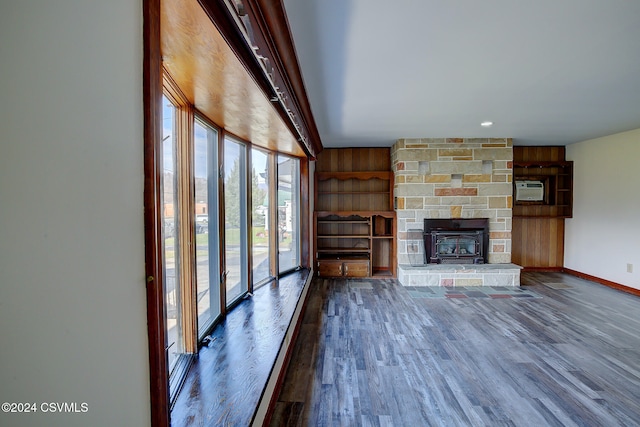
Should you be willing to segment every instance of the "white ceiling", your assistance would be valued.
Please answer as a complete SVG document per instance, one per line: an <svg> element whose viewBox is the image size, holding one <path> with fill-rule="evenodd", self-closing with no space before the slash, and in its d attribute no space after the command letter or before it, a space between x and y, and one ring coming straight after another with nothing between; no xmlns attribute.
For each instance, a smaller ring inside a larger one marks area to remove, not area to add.
<svg viewBox="0 0 640 427"><path fill-rule="evenodd" d="M564 145L640 127L640 0L634 0L319 0L283 0L313 112L324 146L391 146L398 138L441 137L513 137L515 145ZM480 121L493 120L492 128L481 128Z"/></svg>

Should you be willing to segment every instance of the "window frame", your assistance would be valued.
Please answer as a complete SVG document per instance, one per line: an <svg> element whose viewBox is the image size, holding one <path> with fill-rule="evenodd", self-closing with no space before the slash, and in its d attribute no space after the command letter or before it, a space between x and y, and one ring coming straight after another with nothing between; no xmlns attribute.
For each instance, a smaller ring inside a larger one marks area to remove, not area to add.
<svg viewBox="0 0 640 427"><path fill-rule="evenodd" d="M252 291L278 278L277 267L275 258L277 258L277 252L274 252L274 246L275 238L272 233L267 233L268 275L256 281L254 274L254 255L253 251L254 247L253 236L253 215L257 207L253 205L253 188L250 189L251 196L250 197L251 205L249 210L250 228L251 232L249 233L251 253L251 278L250 283ZM275 230L272 219L274 216L274 205L273 188L275 176L274 172L276 167L275 160L277 153L259 146L251 145L250 148L249 169L249 182L252 183L253 157L254 150L266 155L267 189L267 198L268 202L267 213L265 216L265 230Z"/></svg>
<svg viewBox="0 0 640 427"><path fill-rule="evenodd" d="M218 235L223 226L221 216L220 195L223 191L219 177L219 173L221 150L222 130L198 111L194 109L194 136L193 147L195 155L195 128L197 123L215 132L215 141L207 141L214 143L214 147L207 146L207 174L208 200L207 200L209 219L209 237ZM209 252L209 286L211 292L214 280L217 287L217 315L213 316L204 324L197 323L198 335L196 339L199 347L226 312L222 303L221 282L223 239L217 238L217 245L211 245L211 240L208 238L209 248L214 247L214 256ZM197 262L197 245L194 245L194 263ZM210 179L215 181L215 190L211 192ZM196 264L194 279L197 292L197 266ZM197 300L196 302L196 320L200 321L197 312ZM195 173L193 194L195 198ZM212 216L215 216L215 221L211 221ZM215 261L215 268L210 264ZM213 222L215 228L210 227ZM195 169L195 157L193 165ZM194 198L194 203L198 202Z"/></svg>
<svg viewBox="0 0 640 427"><path fill-rule="evenodd" d="M235 307L247 294L252 292L251 240L249 210L251 206L250 194L248 190L250 162L250 143L228 132L223 131L221 147L222 154L219 160L220 175L219 179L222 190L219 201L222 227L220 231L221 243L223 248L221 268L222 274L222 288L224 295L222 303L226 308L225 313ZM225 195L227 194L224 183L226 163L225 154L226 141L239 145L242 149L240 154L239 189L239 215L240 227L239 231L240 247L240 293L228 300L227 289L228 269L226 247L227 239L225 214L227 210ZM241 282L246 281L246 286Z"/></svg>
<svg viewBox="0 0 640 427"><path fill-rule="evenodd" d="M174 367L168 366L167 370L169 386L169 405L172 406L179 392L194 357L198 350L198 334L197 317L192 314L197 313L196 298L196 289L192 284L192 279L195 275L195 222L193 217L190 213L194 202L194 180L192 170L192 153L194 134L195 116L193 107L166 70L163 73L163 95L175 106L175 133L176 155L177 213L175 225L180 271L180 276L176 280L176 287L180 287L180 314L181 318L178 324L182 328L181 333L183 340L183 351ZM160 257L160 263L164 267L164 258ZM166 306L164 310L166 319Z"/></svg>
<svg viewBox="0 0 640 427"><path fill-rule="evenodd" d="M276 153L276 198L278 198L280 173L279 169L280 165L279 158L286 158L296 162L296 171L291 171L291 189L292 199L296 199L295 212L292 221L292 229L297 230L296 247L296 259L291 268L281 269L280 262L280 245L276 244L276 251L278 260L277 273L278 277L300 269L303 264L302 249L303 223L302 216L304 211L302 208L302 182L301 178L302 168L302 163L301 159L284 153ZM276 200L276 209L279 208Z"/></svg>
<svg viewBox="0 0 640 427"><path fill-rule="evenodd" d="M218 167L221 163L224 137L229 136L245 145L247 160L245 182L250 183L251 151L254 147L268 154L270 185L276 186L270 197L277 199L277 155L283 155L297 160L302 174L303 167L308 169L308 160L262 147L237 137L212 123L187 100L165 69L164 74L158 74L159 89L146 88L145 96L152 101L147 107L154 120L145 120L145 229L147 270L147 296L149 324L149 338L151 382L152 417L154 425L168 425L171 407L180 390L181 385L205 335L200 333L197 318L196 287L188 284L195 276L195 216L191 213L195 205L195 177L193 173L194 128L197 119L217 131ZM177 175L180 219L176 225L178 229L181 261L187 268L179 281L184 286L185 346L184 363L170 375L167 368L165 303L164 294L165 279L163 274L162 233L161 179L162 175L162 98L164 94L176 107L178 144ZM288 273L278 271L277 236L273 233L270 242L272 272L276 279ZM253 291L251 260L252 256L251 232L246 235L248 291ZM225 308L224 286L220 286L221 314L207 329L209 334L232 307ZM308 207L300 198L298 230L300 244L304 235L304 211L308 215ZM308 192L308 172L298 183L297 193ZM248 184L246 193L246 208L251 210L251 192ZM223 193L218 168L218 202ZM218 203L218 223L222 220L222 204ZM275 213L267 220L275 226L278 222ZM251 229L251 216L247 215L247 230ZM299 266L304 256L304 252L298 254ZM219 239L220 254L224 239ZM242 302L240 297L235 303Z"/></svg>

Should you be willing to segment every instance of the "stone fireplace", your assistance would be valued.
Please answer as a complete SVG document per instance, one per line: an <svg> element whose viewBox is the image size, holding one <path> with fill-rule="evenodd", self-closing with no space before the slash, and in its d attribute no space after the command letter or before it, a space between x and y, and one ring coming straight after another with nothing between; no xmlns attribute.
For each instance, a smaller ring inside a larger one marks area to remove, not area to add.
<svg viewBox="0 0 640 427"><path fill-rule="evenodd" d="M513 151L511 138L423 138L398 140L391 149L392 167L395 177L394 193L398 235L397 240L398 278L402 284L414 286L455 286L486 285L519 286L520 267L511 263L512 191L512 171ZM477 238L470 234L464 235L464 241L448 233L446 221L457 225L470 220L486 221L487 234L482 236L483 241L482 254L469 256L468 252L477 248L467 238ZM426 238L428 223L437 225L439 232ZM439 248L434 257L433 243ZM421 243L418 236L425 236Z"/></svg>

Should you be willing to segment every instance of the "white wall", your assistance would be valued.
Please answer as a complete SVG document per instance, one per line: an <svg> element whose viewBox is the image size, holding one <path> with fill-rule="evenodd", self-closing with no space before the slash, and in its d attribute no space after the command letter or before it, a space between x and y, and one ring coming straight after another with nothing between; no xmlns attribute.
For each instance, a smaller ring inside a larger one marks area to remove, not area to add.
<svg viewBox="0 0 640 427"><path fill-rule="evenodd" d="M150 424L149 383L144 272L143 203L142 6L141 0L36 0L0 1L0 246L0 402L36 402L38 414L0 414L1 426L144 426ZM42 413L43 402L87 402L87 413L57 414Z"/></svg>
<svg viewBox="0 0 640 427"><path fill-rule="evenodd" d="M569 145L566 152L567 160L574 160L574 217L566 221L564 263L567 268L631 287L640 289L640 129ZM633 273L627 273L627 263L633 264Z"/></svg>

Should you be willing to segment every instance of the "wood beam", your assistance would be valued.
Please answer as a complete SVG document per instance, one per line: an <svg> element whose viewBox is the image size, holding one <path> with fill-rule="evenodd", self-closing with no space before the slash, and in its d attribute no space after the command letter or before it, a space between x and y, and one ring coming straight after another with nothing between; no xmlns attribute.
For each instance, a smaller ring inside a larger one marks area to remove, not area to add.
<svg viewBox="0 0 640 427"><path fill-rule="evenodd" d="M203 8L231 48L258 85L273 103L276 109L291 131L296 137L300 137L299 142L309 157L314 158L323 148L307 96L283 5L280 0L244 0L247 19L243 20L234 6L228 6L226 2L215 0L198 0ZM249 26L249 31L243 30L241 22ZM247 33L251 33L253 40L247 40Z"/></svg>

